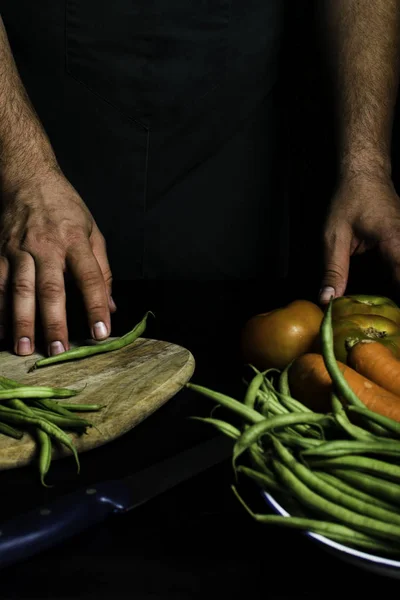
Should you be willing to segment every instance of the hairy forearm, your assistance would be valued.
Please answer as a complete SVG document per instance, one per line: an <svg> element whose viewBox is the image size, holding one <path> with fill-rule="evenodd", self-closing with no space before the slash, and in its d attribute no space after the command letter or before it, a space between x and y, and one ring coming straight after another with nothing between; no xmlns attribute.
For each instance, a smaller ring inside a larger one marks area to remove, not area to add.
<svg viewBox="0 0 400 600"><path fill-rule="evenodd" d="M8 41L3 22L0 15L0 183L3 188L12 187L46 169L56 168L56 160L47 136L32 106L19 76Z"/></svg>
<svg viewBox="0 0 400 600"><path fill-rule="evenodd" d="M345 176L360 173L381 172L386 175L390 173L390 151L394 109L397 95L400 47L400 0L326 0L318 1L320 13L322 30L326 35L326 45L331 71L335 97L340 170Z"/></svg>

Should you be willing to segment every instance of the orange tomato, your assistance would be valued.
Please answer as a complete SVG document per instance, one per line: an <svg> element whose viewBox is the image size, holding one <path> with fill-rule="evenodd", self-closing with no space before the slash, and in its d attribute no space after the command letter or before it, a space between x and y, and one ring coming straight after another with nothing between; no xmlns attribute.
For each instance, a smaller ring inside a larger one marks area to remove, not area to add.
<svg viewBox="0 0 400 600"><path fill-rule="evenodd" d="M253 365L261 371L272 367L283 369L294 359L312 349L318 336L323 316L323 312L320 307L309 301L300 299L294 301L287 305L268 312L259 314L252 317L247 321L242 331L241 340L242 357L245 362Z"/></svg>

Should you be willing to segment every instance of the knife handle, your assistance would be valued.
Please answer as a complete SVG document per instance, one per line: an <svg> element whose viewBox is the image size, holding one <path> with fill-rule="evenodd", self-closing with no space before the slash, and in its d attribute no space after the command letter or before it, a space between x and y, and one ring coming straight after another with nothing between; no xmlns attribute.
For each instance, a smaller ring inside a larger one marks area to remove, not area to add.
<svg viewBox="0 0 400 600"><path fill-rule="evenodd" d="M45 505L28 511L10 519L0 527L0 568L4 567L29 557L51 547L84 530L106 519L109 515L122 512L129 506L130 491L121 481L107 481L97 484L93 487L82 488L74 492L51 501L51 509L47 509Z"/></svg>

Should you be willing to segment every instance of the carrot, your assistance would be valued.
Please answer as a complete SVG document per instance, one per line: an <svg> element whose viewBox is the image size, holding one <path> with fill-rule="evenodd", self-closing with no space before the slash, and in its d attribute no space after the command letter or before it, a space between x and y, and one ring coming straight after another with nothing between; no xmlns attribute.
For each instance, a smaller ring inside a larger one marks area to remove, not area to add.
<svg viewBox="0 0 400 600"><path fill-rule="evenodd" d="M313 353L307 353L295 359L289 370L289 384L292 396L313 410L330 412L331 408L332 380L325 366L323 356ZM400 422L400 396L382 387L343 363L337 361L340 368L347 382L363 404L372 411Z"/></svg>
<svg viewBox="0 0 400 600"><path fill-rule="evenodd" d="M368 379L394 394L400 396L400 361L395 357L390 349L386 347L378 341L372 340L364 340L353 345L348 351L347 360L349 366Z"/></svg>

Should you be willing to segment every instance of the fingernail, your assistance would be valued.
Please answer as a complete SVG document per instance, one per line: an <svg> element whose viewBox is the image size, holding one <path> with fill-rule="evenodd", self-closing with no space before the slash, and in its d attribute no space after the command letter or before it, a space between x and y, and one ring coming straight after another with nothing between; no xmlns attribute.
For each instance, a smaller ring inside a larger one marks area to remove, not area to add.
<svg viewBox="0 0 400 600"><path fill-rule="evenodd" d="M60 341L55 341L51 343L49 347L49 355L52 356L65 352L65 349L63 345Z"/></svg>
<svg viewBox="0 0 400 600"><path fill-rule="evenodd" d="M333 298L335 294L335 290L334 288L330 286L326 286L320 290L319 299L321 303L328 303L330 300L332 296Z"/></svg>
<svg viewBox="0 0 400 600"><path fill-rule="evenodd" d="M113 310L117 310L117 307L111 295L110 297L110 303L111 307Z"/></svg>
<svg viewBox="0 0 400 600"><path fill-rule="evenodd" d="M93 337L98 340L100 340L106 338L108 333L105 324L102 322L98 322L94 324L93 329Z"/></svg>
<svg viewBox="0 0 400 600"><path fill-rule="evenodd" d="M26 355L31 354L31 343L29 338L27 337L21 337L18 343L18 351L17 349L18 354L22 355Z"/></svg>

